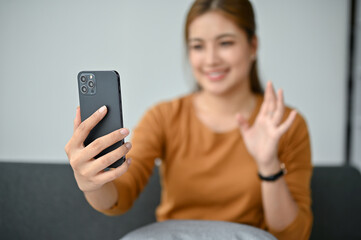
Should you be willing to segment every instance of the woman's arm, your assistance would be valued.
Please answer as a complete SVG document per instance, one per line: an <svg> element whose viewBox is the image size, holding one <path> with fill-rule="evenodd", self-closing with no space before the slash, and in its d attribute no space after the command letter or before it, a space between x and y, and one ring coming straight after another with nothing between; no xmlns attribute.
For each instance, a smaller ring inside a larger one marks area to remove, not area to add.
<svg viewBox="0 0 361 240"><path fill-rule="evenodd" d="M310 209L310 191L309 187L312 169L311 162L310 145L307 127L302 117L293 110L285 109L283 99L282 90L278 91L277 98L270 81L267 86L263 103L256 119L253 125L249 126L247 121L240 116L238 116L241 132L248 150L253 157L257 164L259 173L263 176L270 176L280 172L280 162L285 163L288 173L275 181L271 182L262 181L261 186L263 207L265 216L266 224L270 232L275 235L278 239L307 239L310 232L312 220L312 215Z"/></svg>
<svg viewBox="0 0 361 240"><path fill-rule="evenodd" d="M287 173L274 182L261 182L263 207L267 226L269 231L279 239L308 239L310 235L312 227L311 196L311 192L310 185L312 173L311 152L310 141L306 123L301 115L297 115L293 125L281 139L279 143L278 159L286 166ZM290 197L297 207L297 211L294 219L290 221L287 226L285 218L289 217L292 210L287 201L282 196L279 186L279 182L283 182L284 189L286 189ZM273 224L279 222L279 227ZM269 172L269 175L275 174L274 170L273 173ZM281 226L282 221L286 226ZM275 163L275 171L277 165Z"/></svg>
<svg viewBox="0 0 361 240"><path fill-rule="evenodd" d="M131 160L129 159L119 167L110 171L104 171L104 169L127 153L131 147L131 143L126 143L120 147L96 159L94 157L107 147L125 138L129 132L127 129L123 129L117 130L95 140L85 148L83 142L93 128L103 119L107 112L106 106L102 106L99 110L92 114L89 118L82 122L80 118L80 109L77 107L76 116L74 123L74 132L72 137L66 145L65 150L69 159L70 164L73 170L75 179L80 190L83 191L89 203L97 208L105 209L111 207L117 200L116 190L112 181L125 173L128 169Z"/></svg>
<svg viewBox="0 0 361 240"><path fill-rule="evenodd" d="M117 190L113 182L109 182L105 184L101 187L101 188L94 191L88 192L84 192L85 197L88 202L93 208L101 210L105 210L109 209L115 205L118 200L118 197Z"/></svg>
<svg viewBox="0 0 361 240"><path fill-rule="evenodd" d="M101 199L101 192L95 193L94 194L90 193L86 195L87 199L92 201L91 205L97 210L107 215L113 216L123 214L130 209L135 201L146 185L154 169L154 159L159 158L164 158L163 153L165 137L164 129L165 121L162 113L167 105L159 104L149 109L144 115L133 132L132 139L132 148L127 155L128 158L132 159L131 165L126 173L112 181L112 186L110 184L103 189L108 199Z"/></svg>
<svg viewBox="0 0 361 240"><path fill-rule="evenodd" d="M286 182L284 177L280 177L280 178L274 181L262 181L261 186L262 197L263 207L267 224L270 228L276 231L281 231L283 230L294 221L298 213L298 207L289 190ZM259 173L263 176L269 176L275 174L281 170L279 160L275 158L269 166L265 166L259 167Z"/></svg>

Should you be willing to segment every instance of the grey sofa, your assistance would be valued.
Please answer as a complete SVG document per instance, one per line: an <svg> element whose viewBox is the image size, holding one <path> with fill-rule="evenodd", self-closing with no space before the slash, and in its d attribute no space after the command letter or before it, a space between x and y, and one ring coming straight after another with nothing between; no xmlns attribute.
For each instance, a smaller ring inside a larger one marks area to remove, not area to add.
<svg viewBox="0 0 361 240"><path fill-rule="evenodd" d="M160 192L158 169L156 168L147 186L131 210L122 216L111 217L100 214L89 206L77 186L70 166L65 164L37 164L0 162L0 239L113 239L118 239L133 230L150 223L155 222L154 210L159 202ZM314 222L311 239L325 239L329 240L336 239L361 239L361 175L355 168L344 166L346 167L315 167L312 182L312 190Z"/></svg>

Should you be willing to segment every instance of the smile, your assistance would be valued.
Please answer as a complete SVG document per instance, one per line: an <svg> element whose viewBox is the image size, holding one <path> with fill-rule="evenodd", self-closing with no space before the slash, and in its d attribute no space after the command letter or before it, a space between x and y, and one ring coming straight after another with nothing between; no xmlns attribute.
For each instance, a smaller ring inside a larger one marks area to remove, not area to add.
<svg viewBox="0 0 361 240"><path fill-rule="evenodd" d="M215 71L209 71L204 74L208 77L206 78L210 79L212 81L217 81L221 80L226 76L229 71L228 70L224 70L220 71L219 70Z"/></svg>

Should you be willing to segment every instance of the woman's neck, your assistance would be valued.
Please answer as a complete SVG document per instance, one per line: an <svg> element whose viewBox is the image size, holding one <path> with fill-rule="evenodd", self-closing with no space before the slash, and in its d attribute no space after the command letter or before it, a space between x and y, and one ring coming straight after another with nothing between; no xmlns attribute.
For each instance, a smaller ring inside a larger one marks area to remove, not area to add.
<svg viewBox="0 0 361 240"><path fill-rule="evenodd" d="M209 92L202 90L198 93L198 103L202 108L208 112L215 114L220 114L224 116L233 116L238 113L241 113L244 117L249 118L256 104L256 96L251 91L248 84L238 84L240 85L227 92L221 95L213 94Z"/></svg>

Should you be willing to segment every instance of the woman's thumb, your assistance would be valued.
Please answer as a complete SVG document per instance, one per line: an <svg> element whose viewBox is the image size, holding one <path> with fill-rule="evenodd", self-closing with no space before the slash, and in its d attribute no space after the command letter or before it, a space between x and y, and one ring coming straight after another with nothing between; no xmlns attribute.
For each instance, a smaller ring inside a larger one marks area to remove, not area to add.
<svg viewBox="0 0 361 240"><path fill-rule="evenodd" d="M237 114L236 116L237 122L241 130L241 131L243 135L243 132L247 130L249 127L248 121L240 114Z"/></svg>
<svg viewBox="0 0 361 240"><path fill-rule="evenodd" d="M80 109L79 105L76 110L76 116L74 120L74 127L73 131L75 132L75 131L79 126L81 123Z"/></svg>

